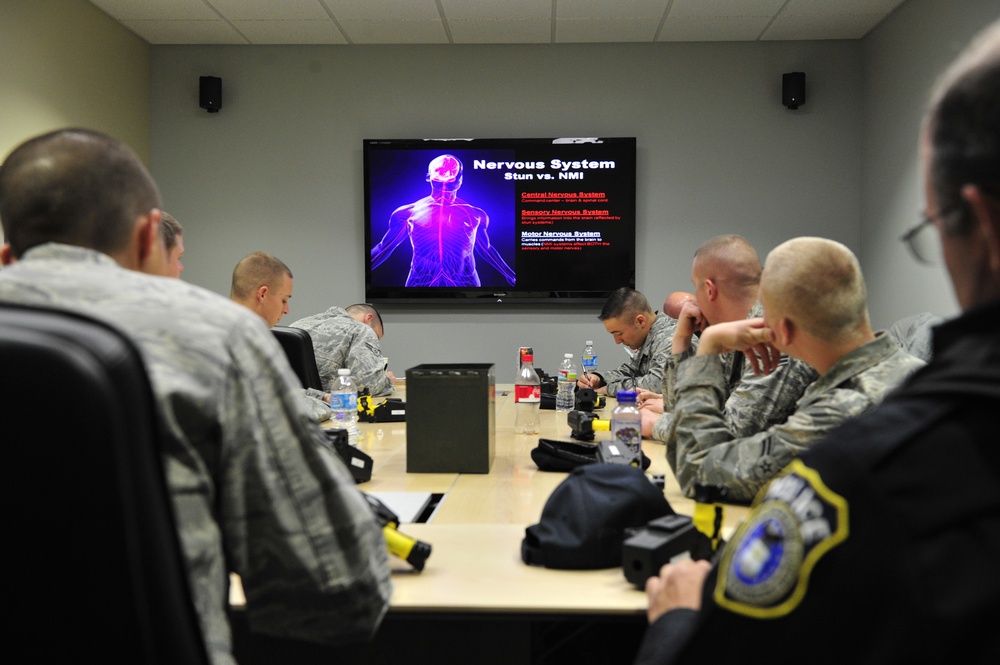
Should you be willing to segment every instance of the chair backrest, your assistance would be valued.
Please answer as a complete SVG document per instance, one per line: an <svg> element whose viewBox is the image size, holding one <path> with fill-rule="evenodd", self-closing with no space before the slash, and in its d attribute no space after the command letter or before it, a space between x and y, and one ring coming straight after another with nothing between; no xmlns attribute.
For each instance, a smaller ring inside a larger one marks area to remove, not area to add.
<svg viewBox="0 0 1000 665"><path fill-rule="evenodd" d="M291 366L299 378L304 388L324 389L320 378L311 337L308 331L298 328L282 326L273 326L272 331L284 350Z"/></svg>
<svg viewBox="0 0 1000 665"><path fill-rule="evenodd" d="M5 627L9 651L39 662L73 662L90 654L102 661L152 664L209 663L186 575L165 478L155 401L141 357L132 343L112 327L69 313L0 304L0 404L3 410L3 428L6 559L3 589L10 612Z"/></svg>

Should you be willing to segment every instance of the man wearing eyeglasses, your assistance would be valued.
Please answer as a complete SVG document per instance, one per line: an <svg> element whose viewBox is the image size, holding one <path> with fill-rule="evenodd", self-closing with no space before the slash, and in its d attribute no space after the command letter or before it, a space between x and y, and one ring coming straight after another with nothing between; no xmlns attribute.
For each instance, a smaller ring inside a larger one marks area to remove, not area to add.
<svg viewBox="0 0 1000 665"><path fill-rule="evenodd" d="M873 410L831 432L787 468L755 502L755 507L724 548L718 564L689 561L667 566L647 581L650 627L637 659L639 663L702 663L744 658L753 644L769 663L799 662L811 656L826 662L953 662L959 649L965 662L1000 662L1000 635L995 626L1000 609L1000 445L996 415L1000 413L1000 21L984 31L947 72L932 96L921 137L927 219L919 233L936 237L963 315L935 328L933 359Z"/></svg>
<svg viewBox="0 0 1000 665"><path fill-rule="evenodd" d="M360 393L366 392L375 396L392 394L395 378L394 374L388 371L380 347L380 342L384 329L381 316L373 304L359 303L344 308L332 307L326 311L296 321L289 325L308 331L312 338L317 364L324 388L328 393L333 390L337 381L337 369L348 367Z"/></svg>

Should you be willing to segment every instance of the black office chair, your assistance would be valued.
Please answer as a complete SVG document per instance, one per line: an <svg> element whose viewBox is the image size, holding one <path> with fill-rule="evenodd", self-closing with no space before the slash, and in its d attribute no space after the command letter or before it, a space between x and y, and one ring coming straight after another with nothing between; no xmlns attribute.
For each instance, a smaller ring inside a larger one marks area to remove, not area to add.
<svg viewBox="0 0 1000 665"><path fill-rule="evenodd" d="M0 401L3 411L4 516L5 555L3 593L8 612L5 622L6 652L37 662L75 662L93 657L104 663L208 664L204 641L190 594L163 469L154 399L142 361L134 345L112 328L92 320L64 312L0 305Z"/></svg>
<svg viewBox="0 0 1000 665"><path fill-rule="evenodd" d="M272 331L284 350L291 366L300 380L304 388L313 388L319 390L324 390L316 362L314 349L310 335L307 331L298 328L282 326L274 326Z"/></svg>

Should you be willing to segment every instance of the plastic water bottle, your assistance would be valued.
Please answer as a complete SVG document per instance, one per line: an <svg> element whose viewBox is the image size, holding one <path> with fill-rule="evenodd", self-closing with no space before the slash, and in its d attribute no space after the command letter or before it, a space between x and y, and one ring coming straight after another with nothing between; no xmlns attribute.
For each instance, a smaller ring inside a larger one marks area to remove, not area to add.
<svg viewBox="0 0 1000 665"><path fill-rule="evenodd" d="M332 428L347 431L349 444L354 447L358 447L359 431L357 424L357 409L358 395L357 388L350 375L350 369L341 367L338 371L338 379L330 395L330 406L333 412L332 417Z"/></svg>
<svg viewBox="0 0 1000 665"><path fill-rule="evenodd" d="M592 374L598 369L598 358L594 351L593 345L593 341L587 340L584 347L583 352L581 356L582 366L584 374Z"/></svg>
<svg viewBox="0 0 1000 665"><path fill-rule="evenodd" d="M514 428L516 434L530 434L539 432L539 415L541 391L539 378L533 367L533 355L525 353L521 357L521 364L518 375L515 381L515 421Z"/></svg>
<svg viewBox="0 0 1000 665"><path fill-rule="evenodd" d="M630 449L637 459L641 461L642 422L640 414L636 404L636 393L632 391L618 391L617 396L617 405L612 413L611 424L611 435L612 442L626 446Z"/></svg>
<svg viewBox="0 0 1000 665"><path fill-rule="evenodd" d="M573 354L565 352L564 357L559 369L558 381L558 390L556 398L556 410L560 412L568 412L573 410L575 406L575 388L577 380L577 369L573 358Z"/></svg>

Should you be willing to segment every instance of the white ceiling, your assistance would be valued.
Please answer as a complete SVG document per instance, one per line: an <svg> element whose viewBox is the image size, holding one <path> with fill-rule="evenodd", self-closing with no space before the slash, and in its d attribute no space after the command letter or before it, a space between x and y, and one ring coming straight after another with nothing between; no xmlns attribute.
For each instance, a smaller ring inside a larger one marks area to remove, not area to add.
<svg viewBox="0 0 1000 665"><path fill-rule="evenodd" d="M150 44L505 44L861 39L905 0L89 0Z"/></svg>

